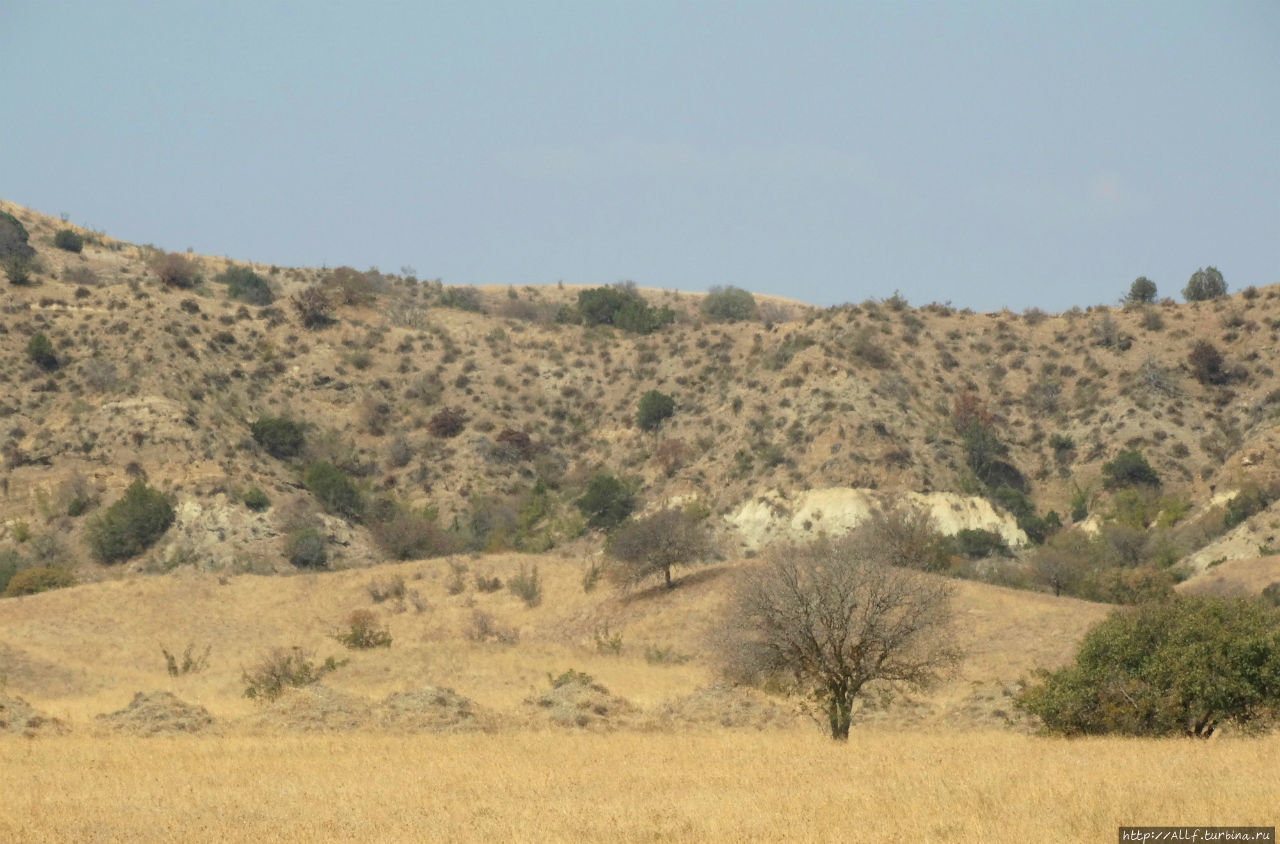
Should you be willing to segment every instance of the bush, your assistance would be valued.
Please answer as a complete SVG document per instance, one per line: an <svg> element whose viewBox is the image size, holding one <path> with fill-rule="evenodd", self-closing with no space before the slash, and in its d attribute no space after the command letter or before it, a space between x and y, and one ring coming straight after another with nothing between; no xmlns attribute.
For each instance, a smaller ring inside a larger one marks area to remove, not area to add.
<svg viewBox="0 0 1280 844"><path fill-rule="evenodd" d="M274 296L266 280L247 267L231 267L216 277L214 281L226 285L228 298L259 306L268 306L274 301Z"/></svg>
<svg viewBox="0 0 1280 844"><path fill-rule="evenodd" d="M54 352L53 344L43 332L38 332L31 336L26 346L26 356L34 363L47 371L56 371L59 367L59 361Z"/></svg>
<svg viewBox="0 0 1280 844"><path fill-rule="evenodd" d="M1205 340L1198 340L1187 357L1193 375L1201 384L1216 385L1226 383L1230 377L1224 367L1224 360L1221 354L1214 344Z"/></svg>
<svg viewBox="0 0 1280 844"><path fill-rule="evenodd" d="M333 513L353 522L362 521L365 511L365 504L362 495L355 485L345 473L330 463L323 461L319 461L309 465L304 475L304 484L328 512Z"/></svg>
<svg viewBox="0 0 1280 844"><path fill-rule="evenodd" d="M202 652L197 652L195 643L191 641L185 649L180 658L169 651L162 645L161 650L166 663L166 671L172 678L200 672L207 668L212 647L208 644Z"/></svg>
<svg viewBox="0 0 1280 844"><path fill-rule="evenodd" d="M440 291L438 301L440 306L453 308L476 313L483 312L483 301L480 291L473 287L454 287L445 287Z"/></svg>
<svg viewBox="0 0 1280 844"><path fill-rule="evenodd" d="M1182 293L1187 302L1204 301L1225 296L1227 292L1226 284L1221 273L1215 268L1211 266L1199 269L1193 274Z"/></svg>
<svg viewBox="0 0 1280 844"><path fill-rule="evenodd" d="M1131 450L1121 453L1113 460L1103 464L1102 471L1104 478L1104 486L1109 489L1143 485L1150 486L1160 486L1159 476L1139 451Z"/></svg>
<svg viewBox="0 0 1280 844"><path fill-rule="evenodd" d="M708 318L719 321L738 321L756 319L758 312L754 298L750 292L731 286L713 286L703 301L700 309Z"/></svg>
<svg viewBox="0 0 1280 844"><path fill-rule="evenodd" d="M29 235L22 223L16 217L0 210L0 260L14 259L24 262L34 256L35 251L28 243Z"/></svg>
<svg viewBox="0 0 1280 844"><path fill-rule="evenodd" d="M371 533L376 543L389 557L399 560L419 559L446 555L455 551L455 545L450 536L438 527L434 513L428 512L398 511L391 517L372 526Z"/></svg>
<svg viewBox="0 0 1280 844"><path fill-rule="evenodd" d="M1054 673L1040 672L1039 681L1020 694L1019 705L1041 718L1048 730L1069 735L1117 733L1139 736L1183 735L1207 738L1224 722L1248 723L1280 711L1280 622L1275 611L1254 600L1179 596L1164 602L1114 613L1084 636L1074 663Z"/></svg>
<svg viewBox="0 0 1280 844"><path fill-rule="evenodd" d="M669 308L656 309L646 303L642 296L631 286L616 286L591 289L579 292L576 316L579 321L587 325L612 325L622 330L644 334L648 334L674 321L674 312Z"/></svg>
<svg viewBox="0 0 1280 844"><path fill-rule="evenodd" d="M645 431L652 431L658 428L664 420L672 416L675 410L675 402L672 397L657 390L649 390L642 395L639 401L636 417L636 424Z"/></svg>
<svg viewBox="0 0 1280 844"><path fill-rule="evenodd" d="M1132 284L1127 295L1124 300L1127 304L1148 304L1156 301L1157 291L1156 284L1144 276L1136 279Z"/></svg>
<svg viewBox="0 0 1280 844"><path fill-rule="evenodd" d="M635 585L656 574L662 573L666 589L674 588L671 573L672 567L696 564L705 560L711 551L711 541L705 526L679 509L669 508L620 526L607 540L605 550L616 562L609 570L615 581L624 586Z"/></svg>
<svg viewBox="0 0 1280 844"><path fill-rule="evenodd" d="M574 502L580 511L586 516L590 527L609 529L618 525L628 517L634 508L634 497L624 484L608 472L601 472L592 477L583 495Z"/></svg>
<svg viewBox="0 0 1280 844"><path fill-rule="evenodd" d="M1001 535L997 532L979 529L962 529L953 536L955 546L959 554L973 560L982 559L994 556L1008 557L1012 556L1009 547Z"/></svg>
<svg viewBox="0 0 1280 844"><path fill-rule="evenodd" d="M296 567L303 568L323 569L328 567L328 556L326 540L317 529L308 527L300 530L291 535L286 542L286 555L290 563Z"/></svg>
<svg viewBox="0 0 1280 844"><path fill-rule="evenodd" d="M511 592L521 598L529 608L537 607L541 602L543 594L542 585L536 563L530 571L522 564L518 573L508 578L507 587Z"/></svg>
<svg viewBox="0 0 1280 844"><path fill-rule="evenodd" d="M193 262L185 256L177 253L167 253L154 260L152 264L152 269L165 286L183 289L194 288L200 281L200 277Z"/></svg>
<svg viewBox="0 0 1280 844"><path fill-rule="evenodd" d="M303 424L281 417L263 416L250 425L253 439L272 456L278 459L287 459L298 455L302 450L305 440L305 430Z"/></svg>
<svg viewBox="0 0 1280 844"><path fill-rule="evenodd" d="M311 329L327 326L334 322L332 315L333 305L324 289L317 284L305 289L291 298L291 302L297 312L304 327Z"/></svg>
<svg viewBox="0 0 1280 844"><path fill-rule="evenodd" d="M347 629L334 635L335 639L349 649L371 649L381 647L390 647L392 639L388 630L378 623L374 613L365 609L358 609L351 612L346 621Z"/></svg>
<svg viewBox="0 0 1280 844"><path fill-rule="evenodd" d="M338 661L332 656L327 658L323 664L317 666L312 663L308 654L301 647L295 646L291 648L276 648L266 653L256 666L242 672L242 680L246 685L245 696L251 699L271 701L276 699L288 689L316 683L325 675L344 665L346 661Z"/></svg>
<svg viewBox="0 0 1280 844"><path fill-rule="evenodd" d="M254 486L244 493L242 500L245 506L249 509L256 512L261 512L267 510L271 504L269 496L260 487Z"/></svg>
<svg viewBox="0 0 1280 844"><path fill-rule="evenodd" d="M26 258L10 257L3 260L3 264L9 283L20 286L32 284L32 268L30 263Z"/></svg>
<svg viewBox="0 0 1280 844"><path fill-rule="evenodd" d="M84 245L84 238L79 234L73 230L68 228L59 229L55 234L54 239L54 244L57 248L74 253L80 253Z"/></svg>
<svg viewBox="0 0 1280 844"><path fill-rule="evenodd" d="M75 585L76 580L70 571L63 567L46 565L28 568L18 571L12 575L1 597L8 598L34 594Z"/></svg>
<svg viewBox="0 0 1280 844"><path fill-rule="evenodd" d="M442 438L453 438L463 431L467 418L465 411L461 408L455 407L449 407L443 409L432 416L428 423L428 429L434 436Z"/></svg>
<svg viewBox="0 0 1280 844"><path fill-rule="evenodd" d="M123 496L99 515L90 520L86 528L85 535L93 556L102 563L112 563L130 559L148 548L168 530L175 520L175 511L170 498L163 493L147 486L142 478L137 478L126 490Z"/></svg>
<svg viewBox="0 0 1280 844"><path fill-rule="evenodd" d="M1224 526L1228 529L1233 528L1270 505L1272 498L1271 492L1253 484L1249 484L1244 487L1226 503L1224 518Z"/></svg>

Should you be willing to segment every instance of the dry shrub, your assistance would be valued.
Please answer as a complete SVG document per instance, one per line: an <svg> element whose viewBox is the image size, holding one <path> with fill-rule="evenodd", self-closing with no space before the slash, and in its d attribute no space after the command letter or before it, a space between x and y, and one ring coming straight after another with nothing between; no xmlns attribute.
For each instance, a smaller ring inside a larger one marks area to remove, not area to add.
<svg viewBox="0 0 1280 844"><path fill-rule="evenodd" d="M371 649L381 647L390 647L392 639L388 630L378 622L374 613L366 609L356 609L350 613L346 621L346 629L335 634L334 638L349 649Z"/></svg>

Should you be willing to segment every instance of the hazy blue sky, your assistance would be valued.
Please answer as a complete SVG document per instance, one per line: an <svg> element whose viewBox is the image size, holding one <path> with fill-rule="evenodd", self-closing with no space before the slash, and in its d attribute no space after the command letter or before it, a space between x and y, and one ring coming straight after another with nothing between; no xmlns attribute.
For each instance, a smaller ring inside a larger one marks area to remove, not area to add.
<svg viewBox="0 0 1280 844"><path fill-rule="evenodd" d="M936 299L983 310L1113 303L1140 274L1175 296L1198 266L1221 268L1230 288L1280 283L1280 2L1013 3L611 2L145 2L0 0L0 196L125 239L285 265L411 267L451 284L636 283L692 291L726 283L825 305L901 293L916 305Z"/></svg>

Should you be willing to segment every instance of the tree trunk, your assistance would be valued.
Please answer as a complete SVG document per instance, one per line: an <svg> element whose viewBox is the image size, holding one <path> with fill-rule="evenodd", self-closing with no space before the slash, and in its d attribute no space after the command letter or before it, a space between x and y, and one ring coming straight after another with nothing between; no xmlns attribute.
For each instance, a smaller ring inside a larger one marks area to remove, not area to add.
<svg viewBox="0 0 1280 844"><path fill-rule="evenodd" d="M665 587L668 589L672 589L673 585L671 573L671 568L672 567L668 566L663 569L665 577Z"/></svg>
<svg viewBox="0 0 1280 844"><path fill-rule="evenodd" d="M851 722L851 701L846 699L844 695L833 695L828 705L828 713L832 739L838 741L848 741Z"/></svg>

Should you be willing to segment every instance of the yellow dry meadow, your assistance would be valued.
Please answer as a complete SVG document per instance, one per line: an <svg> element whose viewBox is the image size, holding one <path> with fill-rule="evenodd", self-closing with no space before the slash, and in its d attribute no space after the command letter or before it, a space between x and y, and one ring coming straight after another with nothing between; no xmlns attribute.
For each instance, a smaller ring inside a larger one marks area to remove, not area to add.
<svg viewBox="0 0 1280 844"><path fill-rule="evenodd" d="M1280 803L1280 780L1274 774L1280 738L1202 742L1044 739L993 732L943 733L856 730L848 745L834 744L815 732L718 731L683 735L632 733L601 735L530 732L444 736L365 734L162 739L74 738L4 741L0 769L0 840L19 842L168 842L599 841L1114 842L1119 825L1274 825Z"/></svg>

